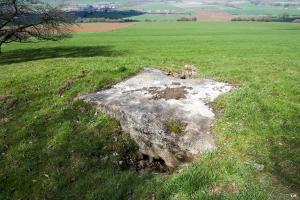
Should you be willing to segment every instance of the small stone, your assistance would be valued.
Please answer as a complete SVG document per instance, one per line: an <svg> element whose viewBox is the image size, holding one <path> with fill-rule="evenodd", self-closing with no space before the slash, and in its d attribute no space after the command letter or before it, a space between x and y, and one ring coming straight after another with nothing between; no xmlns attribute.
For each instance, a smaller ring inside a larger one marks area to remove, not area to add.
<svg viewBox="0 0 300 200"><path fill-rule="evenodd" d="M113 156L118 156L119 155L116 151L115 153L114 151Z"/></svg>
<svg viewBox="0 0 300 200"><path fill-rule="evenodd" d="M103 161L109 160L107 159L110 157L107 156L105 156L100 159Z"/></svg>
<svg viewBox="0 0 300 200"><path fill-rule="evenodd" d="M253 165L256 170L259 171L263 171L264 167L264 165L255 163L254 165Z"/></svg>
<svg viewBox="0 0 300 200"><path fill-rule="evenodd" d="M155 200L156 198L155 199L155 194L152 194L152 196L151 200Z"/></svg>
<svg viewBox="0 0 300 200"><path fill-rule="evenodd" d="M9 118L3 117L5 118L0 118L0 121L1 123L5 123L9 122Z"/></svg>
<svg viewBox="0 0 300 200"><path fill-rule="evenodd" d="M117 142L118 140L118 139L115 135L113 138L114 142Z"/></svg>

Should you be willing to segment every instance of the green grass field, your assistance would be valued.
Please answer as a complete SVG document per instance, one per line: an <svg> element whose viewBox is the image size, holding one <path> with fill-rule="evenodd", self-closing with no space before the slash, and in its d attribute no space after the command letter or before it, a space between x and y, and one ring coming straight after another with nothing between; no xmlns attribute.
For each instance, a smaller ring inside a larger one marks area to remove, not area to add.
<svg viewBox="0 0 300 200"><path fill-rule="evenodd" d="M287 8L275 6L267 5L255 5L248 3L250 4L244 4L242 7L241 5L241 9L236 9L228 7L220 8L221 10L225 10L225 11L234 15L259 15L276 16L286 14L299 16L300 14L300 9L295 7Z"/></svg>
<svg viewBox="0 0 300 200"><path fill-rule="evenodd" d="M176 14L147 14L136 16L131 17L131 19L142 20L147 19L161 21L171 20L175 21L182 17L190 17L197 16L197 11L202 10L221 10L226 12L235 16L275 16L279 17L283 15L300 16L300 8L293 7L287 8L275 6L267 5L255 5L248 3L241 4L239 9L231 7L219 5L213 5L207 6L209 5L198 6L187 8L180 8L169 2L163 2L155 3L143 3L128 7L123 7L124 10L133 9L145 11L150 10L174 10L183 14L180 15Z"/></svg>
<svg viewBox="0 0 300 200"><path fill-rule="evenodd" d="M0 199L153 199L232 199L290 199L297 194L299 198L300 133L300 25L289 23L206 23L169 22L171 23L141 23L127 29L100 33L76 33L72 39L59 42L48 42L5 45L0 60L0 134ZM206 77L237 84L239 88L221 97L214 105L214 109L218 114L219 118L213 129L217 136L218 149L184 166L182 170L169 174L160 175L149 173L137 173L113 164L128 152L136 149L136 145L129 139L128 134L121 132L118 121L102 114L96 115L94 109L89 105L73 99L78 95L99 90L128 77L136 73L144 67L172 68L179 69L188 64L195 64L199 69L199 77ZM261 170L256 170L258 164L265 167Z"/></svg>

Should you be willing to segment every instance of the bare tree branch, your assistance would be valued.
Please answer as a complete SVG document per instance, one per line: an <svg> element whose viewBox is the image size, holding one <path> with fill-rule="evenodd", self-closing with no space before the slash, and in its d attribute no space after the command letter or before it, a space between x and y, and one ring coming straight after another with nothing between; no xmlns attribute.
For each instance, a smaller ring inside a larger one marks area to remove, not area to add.
<svg viewBox="0 0 300 200"><path fill-rule="evenodd" d="M34 0L0 0L0 54L2 44L6 43L17 42L22 42L27 41L34 38L38 40L51 40L56 41L70 36L71 28L73 24L73 19L58 7L53 7L47 4Z"/></svg>

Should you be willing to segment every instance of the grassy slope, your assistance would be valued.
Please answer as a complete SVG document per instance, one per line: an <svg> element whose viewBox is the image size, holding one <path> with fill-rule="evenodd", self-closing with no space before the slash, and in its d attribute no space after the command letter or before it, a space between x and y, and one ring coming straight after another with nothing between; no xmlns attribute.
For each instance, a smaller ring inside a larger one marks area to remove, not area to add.
<svg viewBox="0 0 300 200"><path fill-rule="evenodd" d="M77 33L74 38L59 43L13 44L6 46L0 60L0 95L11 94L12 98L0 102L0 199L17 199L21 198L42 199L126 199L130 196L143 199L155 196L159 199L197 199L201 198L244 199L289 198L291 193L299 192L299 134L300 106L299 102L300 52L300 26L296 24L272 23L145 23L126 29L104 33ZM186 166L180 173L162 176L133 173L111 164L131 148L136 148L128 141L127 134L121 133L117 121L103 115L95 115L95 111L88 105L72 100L76 95L98 90L133 74L145 66L159 66L163 68L180 68L186 64L194 64L199 67L199 76L236 83L240 85L239 89L219 99L214 106L219 113L223 113L214 128L218 136L219 149ZM256 163L265 165L263 171L257 171L254 166ZM112 156L113 152L118 152L120 156Z"/></svg>

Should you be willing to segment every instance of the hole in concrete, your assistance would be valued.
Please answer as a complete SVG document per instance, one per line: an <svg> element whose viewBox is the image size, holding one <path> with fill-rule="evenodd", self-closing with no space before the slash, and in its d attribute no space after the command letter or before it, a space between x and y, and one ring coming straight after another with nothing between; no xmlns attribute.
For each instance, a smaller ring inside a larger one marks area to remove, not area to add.
<svg viewBox="0 0 300 200"><path fill-rule="evenodd" d="M164 160L160 158L152 158L145 154L141 154L139 153L135 155L137 156L131 157L127 157L124 163L125 163L125 168L138 172L145 172L150 171L156 173L166 173L171 171L173 169L166 165ZM140 154L139 155L139 156L136 155Z"/></svg>
<svg viewBox="0 0 300 200"><path fill-rule="evenodd" d="M172 82L172 85L181 85L181 83L179 82Z"/></svg>

